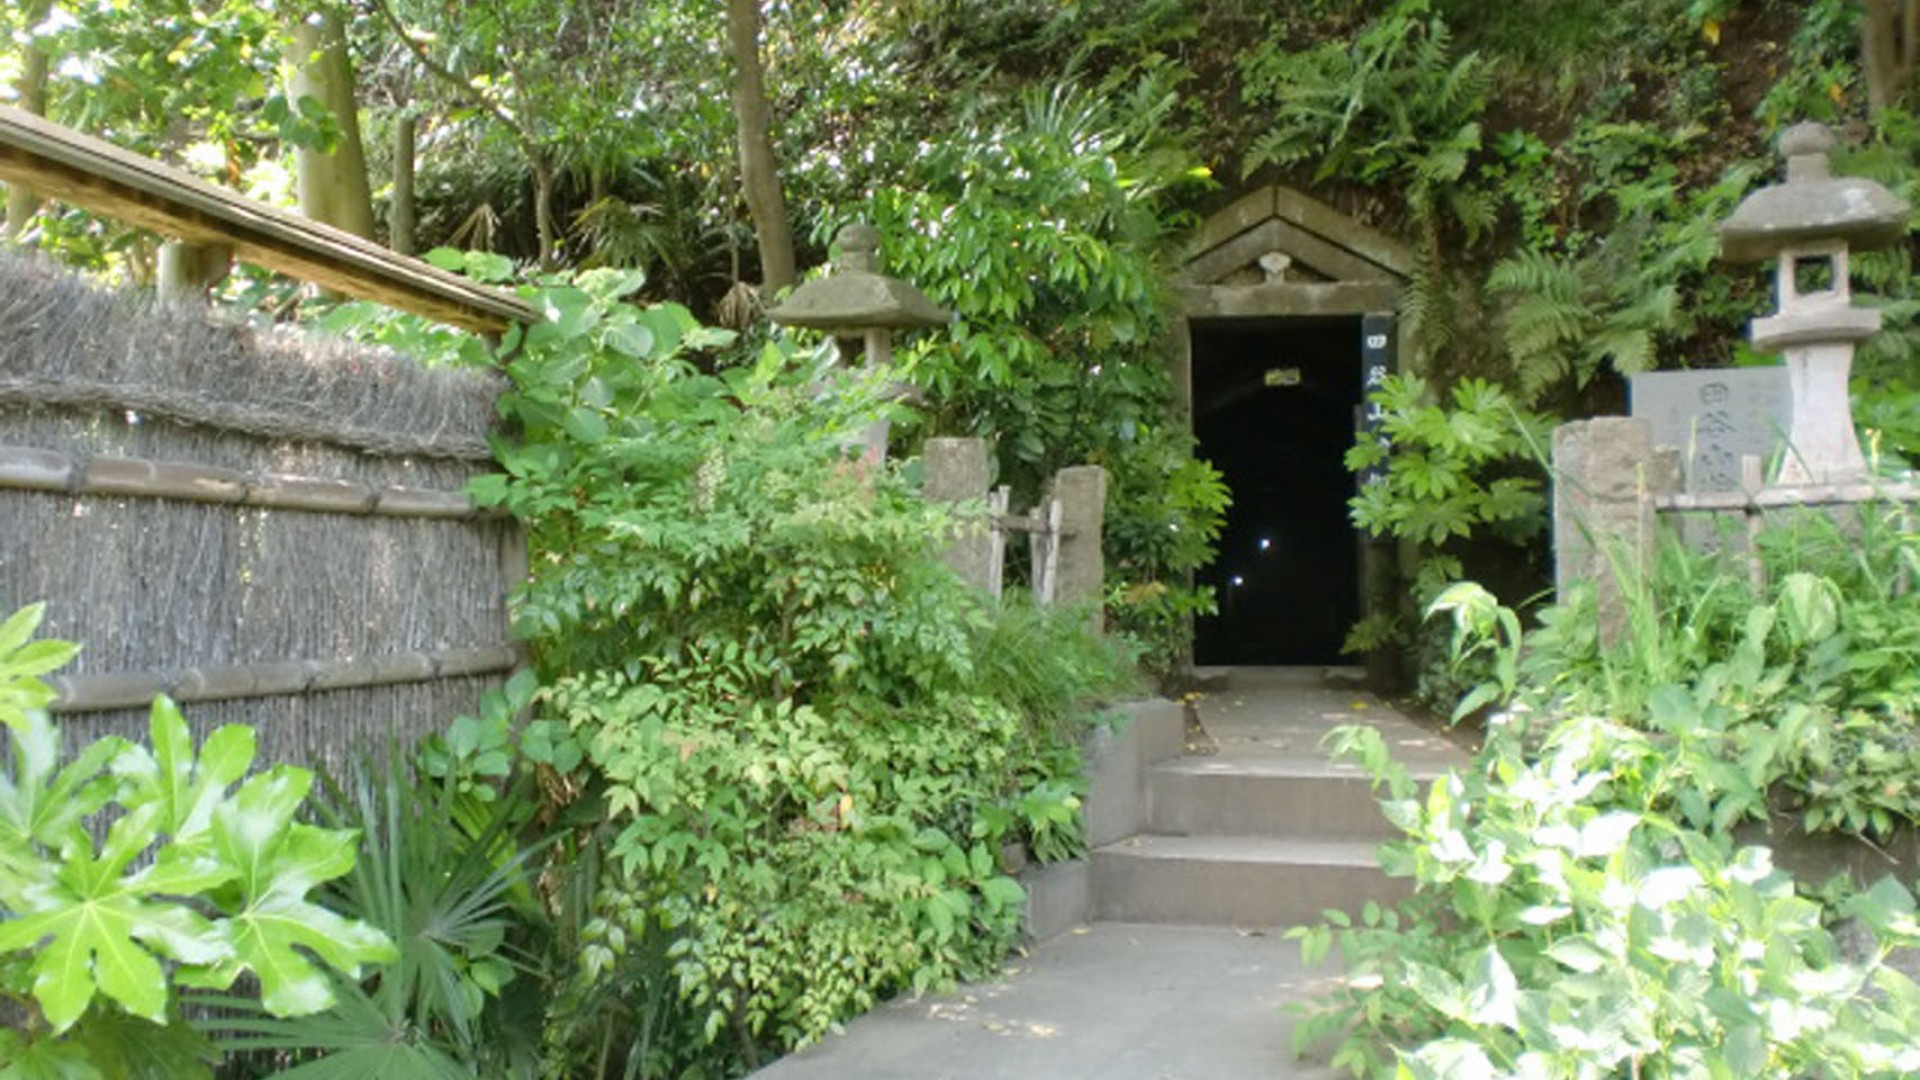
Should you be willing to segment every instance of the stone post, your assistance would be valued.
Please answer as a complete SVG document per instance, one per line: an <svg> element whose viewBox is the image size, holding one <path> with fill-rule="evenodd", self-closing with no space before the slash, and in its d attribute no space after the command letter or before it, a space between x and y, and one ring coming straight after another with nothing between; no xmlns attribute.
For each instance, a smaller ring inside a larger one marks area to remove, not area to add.
<svg viewBox="0 0 1920 1080"><path fill-rule="evenodd" d="M1102 537L1106 483L1105 470L1098 466L1075 466L1057 472L1051 486L1051 493L1061 504L1056 603L1069 605L1084 604L1091 607L1091 626L1097 633L1103 629L1104 571Z"/></svg>
<svg viewBox="0 0 1920 1080"><path fill-rule="evenodd" d="M1555 585L1561 600L1576 583L1592 582L1596 591L1598 620L1602 643L1616 642L1627 624L1627 588L1651 566L1655 541L1655 511L1651 496L1671 490L1676 477L1677 455L1655 453L1651 425L1643 419L1603 417L1561 425L1553 435Z"/></svg>
<svg viewBox="0 0 1920 1080"><path fill-rule="evenodd" d="M986 499L991 482L991 465L985 440L978 438L943 437L928 440L923 450L923 495L929 502L960 503ZM990 523L963 520L941 557L964 580L981 588L991 590L992 527Z"/></svg>

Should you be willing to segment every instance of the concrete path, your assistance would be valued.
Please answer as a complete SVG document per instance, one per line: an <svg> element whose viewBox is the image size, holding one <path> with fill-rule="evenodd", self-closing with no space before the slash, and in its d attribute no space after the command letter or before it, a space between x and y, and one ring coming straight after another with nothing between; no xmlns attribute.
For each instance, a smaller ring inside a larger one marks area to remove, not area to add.
<svg viewBox="0 0 1920 1080"><path fill-rule="evenodd" d="M846 1032L790 1056L755 1074L756 1080L1236 1080L1240 1078L1333 1078L1331 1070L1295 1061L1290 1053L1293 1018L1282 1006L1311 997L1332 976L1302 971L1297 944L1270 936L1250 936L1231 930L1100 923L1060 937L1008 961L1001 979L943 995L885 1005L850 1024Z"/></svg>
<svg viewBox="0 0 1920 1080"><path fill-rule="evenodd" d="M1309 999L1326 988L1337 973L1301 969L1297 944L1265 932L1107 922L1079 928L1008 960L999 979L944 995L883 1005L838 1033L755 1074L757 1080L1232 1080L1239 1078L1330 1078L1338 1074L1291 1055L1292 1016L1282 1006ZM1358 770L1328 762L1319 740L1335 725L1358 722L1375 724L1417 776L1463 765L1468 755L1454 740L1401 715L1353 682L1319 668L1233 668L1223 688L1199 699L1197 709L1213 754L1192 760L1193 769L1248 767L1297 775L1350 775Z"/></svg>
<svg viewBox="0 0 1920 1080"><path fill-rule="evenodd" d="M1252 668L1224 670L1225 688L1202 696L1197 705L1201 722L1222 758L1301 760L1325 764L1330 772L1358 771L1356 767L1329 763L1320 742L1333 727L1357 723L1369 724L1381 730L1397 759L1419 776L1466 765L1469 756L1464 735L1448 734L1409 719L1368 691L1356 687L1359 670L1291 667Z"/></svg>

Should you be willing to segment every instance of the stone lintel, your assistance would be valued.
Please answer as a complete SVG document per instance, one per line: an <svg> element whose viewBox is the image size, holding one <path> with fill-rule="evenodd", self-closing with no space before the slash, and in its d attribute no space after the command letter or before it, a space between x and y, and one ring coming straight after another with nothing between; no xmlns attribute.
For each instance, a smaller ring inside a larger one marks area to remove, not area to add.
<svg viewBox="0 0 1920 1080"><path fill-rule="evenodd" d="M1182 286L1178 288L1184 316L1194 319L1252 317L1284 317L1341 315L1361 315L1371 312L1397 310L1401 288L1393 282L1335 282L1331 283L1283 283L1246 286Z"/></svg>

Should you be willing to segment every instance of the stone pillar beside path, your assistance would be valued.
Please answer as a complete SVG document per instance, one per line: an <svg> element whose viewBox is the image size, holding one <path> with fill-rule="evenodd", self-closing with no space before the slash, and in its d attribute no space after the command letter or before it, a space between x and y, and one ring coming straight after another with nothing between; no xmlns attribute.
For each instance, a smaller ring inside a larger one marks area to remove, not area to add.
<svg viewBox="0 0 1920 1080"><path fill-rule="evenodd" d="M985 500L989 492L992 466L984 438L929 438L923 450L923 495L928 501L955 504ZM958 521L958 530L949 540L941 557L964 580L983 589L992 589L993 528L989 521Z"/></svg>
<svg viewBox="0 0 1920 1080"><path fill-rule="evenodd" d="M1627 591L1651 569L1656 550L1656 513L1653 497L1676 490L1678 482L1678 455L1674 450L1654 447L1651 425L1643 419L1604 417L1563 424L1554 431L1552 451L1555 581L1557 598L1564 600L1574 584L1591 581L1595 589L1601 642L1614 643L1627 626Z"/></svg>
<svg viewBox="0 0 1920 1080"><path fill-rule="evenodd" d="M1067 605L1083 604L1091 607L1091 627L1097 633L1103 630L1104 560L1102 549L1106 477L1103 467L1089 465L1066 468L1057 473L1051 486L1051 494L1061 502L1058 572L1055 603Z"/></svg>

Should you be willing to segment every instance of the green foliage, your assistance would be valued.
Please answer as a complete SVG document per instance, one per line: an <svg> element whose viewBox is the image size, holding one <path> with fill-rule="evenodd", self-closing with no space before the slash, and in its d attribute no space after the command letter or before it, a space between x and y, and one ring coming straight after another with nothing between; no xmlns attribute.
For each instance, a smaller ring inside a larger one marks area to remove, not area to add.
<svg viewBox="0 0 1920 1080"><path fill-rule="evenodd" d="M1521 408L1500 387L1479 379L1464 379L1453 387L1446 404L1435 403L1425 381L1415 376L1391 375L1369 393L1370 408L1376 411L1377 436L1351 447L1344 462L1351 471L1373 472L1350 503L1354 524L1376 535L1410 540L1419 546L1421 564L1411 590L1422 605L1434 600L1444 583L1463 573L1457 545L1468 539L1489 539L1516 546L1530 542L1544 530L1546 510L1539 465L1547 421ZM1346 650L1357 652L1411 640L1409 630L1395 614L1379 612L1363 620L1349 633ZM1444 675L1423 680L1445 686ZM1425 692L1445 694L1429 684Z"/></svg>
<svg viewBox="0 0 1920 1080"><path fill-rule="evenodd" d="M1555 388L1585 389L1601 373L1628 375L1660 366L1663 345L1685 339L1704 321L1733 319L1750 313L1743 302L1704 295L1719 245L1715 228L1756 180L1755 168L1733 167L1715 184L1690 192L1679 187L1677 162L1706 132L1696 124L1670 136L1638 124L1597 124L1586 128L1561 153L1581 163L1590 177L1563 212L1547 201L1534 206L1527 224L1532 244L1496 264L1486 281L1490 295L1503 302L1502 329L1516 385L1524 401L1534 401ZM1609 231L1596 235L1585 232L1578 207L1605 200ZM1538 188L1516 181L1508 186L1518 199ZM1561 225L1550 225L1544 216L1566 212L1570 215Z"/></svg>
<svg viewBox="0 0 1920 1080"><path fill-rule="evenodd" d="M1001 479L1023 503L1060 467L1091 462L1109 470L1109 494L1105 529L1113 625L1141 645L1148 668L1163 673L1176 662L1186 618L1211 608L1212 597L1185 584L1190 571L1209 560L1227 500L1217 472L1193 460L1193 441L1174 417L1161 344L1173 309L1164 285L1174 197L1205 176L1168 131L1177 95L1157 77L1089 92L1070 85L1022 96L1013 117L976 119L965 137L929 144L904 177L874 193L871 218L887 238L890 271L914 282L961 317L946 335L925 335L902 354L903 374L930 393L933 430L986 434L996 439Z"/></svg>
<svg viewBox="0 0 1920 1080"><path fill-rule="evenodd" d="M14 615L0 629L0 672L5 680L11 764L0 785L0 954L29 953L31 962L0 958L0 990L30 1011L28 1025L5 1036L25 1076L132 1075L114 1068L130 1054L124 1039L153 1042L159 1060L179 1067L173 1075L206 1075L206 1046L173 1020L174 987L228 987L244 972L258 981L262 1006L278 1016L302 1015L325 1009L335 1000L326 969L357 976L363 966L392 958L393 944L377 930L311 900L310 891L354 869L354 832L319 828L294 821L313 779L306 770L281 765L247 777L254 754L253 731L242 726L223 726L196 751L180 712L163 696L151 708L151 747L109 737L95 741L62 764L57 729L41 707L50 697L35 677L73 655L69 644L28 641L42 613L37 606Z"/></svg>
<svg viewBox="0 0 1920 1080"><path fill-rule="evenodd" d="M286 1050L301 1064L279 1075L320 1080L327 1078L406 1076L537 1076L538 1014L502 997L505 990L530 967L520 950L544 918L531 889L530 849L515 851L515 839L532 818L532 803L464 778L476 772L453 735L454 748L437 760L457 763L439 776L394 750L381 762L365 756L349 770L343 786L329 786L317 809L322 821L359 834L363 849L352 872L330 888L336 908L385 932L398 952L371 984L336 978L336 1002L324 1012L295 1018L241 1017L220 1022L229 1051ZM474 802L486 804L477 817Z"/></svg>
<svg viewBox="0 0 1920 1080"><path fill-rule="evenodd" d="M33 724L29 715L50 705L56 696L38 677L64 666L78 653L78 645L48 640L30 641L44 617L44 604L33 604L14 613L0 626L0 723L15 733L25 734Z"/></svg>
<svg viewBox="0 0 1920 1080"><path fill-rule="evenodd" d="M1192 574L1210 564L1231 498L1222 475L1178 440L1160 440L1157 446L1141 446L1134 452L1130 466L1115 475L1108 504L1130 510L1105 523L1107 546L1118 555L1108 567L1107 607L1113 631L1136 643L1144 671L1165 687L1190 643L1192 619L1218 610L1212 587L1189 585Z"/></svg>
<svg viewBox="0 0 1920 1080"><path fill-rule="evenodd" d="M1346 983L1326 1009L1297 1028L1303 1042L1345 1032L1334 1062L1360 1076L1440 1077L1510 1075L1549 1078L1614 1076L1885 1076L1920 1067L1913 1046L1920 1029L1920 986L1885 962L1890 950L1920 942L1912 894L1890 878L1831 913L1801 894L1761 846L1741 848L1675 804L1674 793L1702 789L1694 770L1713 759L1687 733L1700 717L1677 715L1675 728L1651 735L1588 716L1550 722L1527 733L1498 724L1473 771L1436 780L1422 799L1404 773L1388 766L1386 813L1406 837L1382 850L1389 871L1414 878L1420 891L1402 912L1367 911L1357 926L1341 915L1331 925L1295 932L1316 962L1336 942L1350 961ZM1822 921L1842 913L1858 919L1866 945L1844 944ZM1363 751L1379 734L1360 727L1338 735Z"/></svg>
<svg viewBox="0 0 1920 1080"><path fill-rule="evenodd" d="M1630 723L1653 713L1667 687L1686 686L1716 729L1724 732L1724 752L1747 770L1747 783L1801 814L1806 827L1875 837L1920 819L1920 795L1910 780L1920 762L1920 681L1912 674L1920 651L1920 603L1906 585L1920 556L1920 539L1895 511L1866 510L1854 536L1817 513L1762 535L1761 552L1769 585L1755 596L1739 572L1714 559L1674 547L1630 590L1626 630L1614 648L1603 649L1593 631L1593 596L1582 590L1561 607L1544 612L1527 677L1553 687L1568 709L1606 712Z"/></svg>
<svg viewBox="0 0 1920 1080"><path fill-rule="evenodd" d="M626 307L600 277L536 294L559 317L533 331L508 367L517 387L502 403L521 436L499 450L508 473L475 486L528 524L534 575L516 604L516 622L549 678L542 726L522 741L555 766L576 745L582 769L552 777L606 821L604 861L579 934L582 966L564 994L585 1002L601 980L650 970L649 955L671 962L678 1027L632 1053L681 1061L740 1061L811 1038L889 991L938 985L991 963L1016 929L1023 892L999 867L1002 844L1025 839L1043 854L1067 854L1077 845L1077 740L1088 720L1066 696L1112 686L1115 663L1068 617L997 611L928 553L933 540L954 527L942 509L921 501L898 470L849 455L864 427L890 409L881 375L835 369L768 344L753 365L701 372L690 351L718 339L672 309ZM576 1047L581 1033L556 1030L551 1038Z"/></svg>
<svg viewBox="0 0 1920 1080"><path fill-rule="evenodd" d="M1392 185L1403 192L1416 218L1449 217L1476 238L1494 225L1495 202L1469 178L1468 164L1482 144L1481 123L1490 86L1486 64L1476 52L1455 57L1450 29L1428 0L1398 0L1349 40L1329 40L1302 51L1289 51L1273 38L1251 52L1243 63L1246 102L1274 108L1272 127L1249 147L1242 170L1248 174L1264 165L1316 160L1317 179L1341 178L1367 185Z"/></svg>
<svg viewBox="0 0 1920 1080"><path fill-rule="evenodd" d="M1342 1035L1334 1061L1359 1075L1704 1076L1897 1076L1920 1066L1912 1048L1920 1027L1920 986L1886 962L1891 951L1920 943L1913 894L1891 878L1826 905L1774 867L1767 848L1737 846L1731 827L1766 812L1770 787L1804 790L1806 762L1853 725L1821 711L1841 701L1913 702L1908 662L1865 663L1850 686L1842 627L1877 609L1876 630L1920 632L1920 611L1887 612L1885 595L1849 604L1849 584L1801 570L1785 572L1762 603L1714 578L1689 607L1637 610L1618 650L1596 652L1591 600L1544 614L1540 630L1523 639L1517 617L1475 584L1449 588L1432 610L1453 615L1455 657L1483 656L1493 677L1461 705L1501 704L1473 770L1434 781L1423 796L1371 728L1343 728L1333 739L1387 787L1386 816L1405 836L1382 849L1383 866L1416 882L1416 897L1399 912L1330 913L1330 924L1294 932L1315 962L1337 943L1348 962L1348 979L1298 1030L1302 1045ZM1861 753L1822 774L1890 792L1895 785ZM1887 715L1894 737L1912 722ZM1811 827L1837 821L1810 810Z"/></svg>
<svg viewBox="0 0 1920 1080"><path fill-rule="evenodd" d="M1437 350L1452 341L1458 330L1457 283L1446 267L1441 242L1447 230L1459 228L1471 245L1494 228L1499 203L1472 162L1481 149L1490 84L1488 67L1475 51L1455 56L1450 29L1429 0L1396 0L1349 35L1339 34L1302 49L1289 48L1290 37L1276 33L1249 49L1240 62L1244 103L1272 109L1271 125L1250 144L1242 163L1243 176L1269 165L1288 167L1315 161L1314 181L1336 180L1393 192L1419 228L1422 257L1409 284L1402 312L1422 347Z"/></svg>
<svg viewBox="0 0 1920 1080"><path fill-rule="evenodd" d="M1484 527L1507 528L1511 535L1524 536L1540 528L1544 506L1538 479L1531 476L1487 477L1490 468L1536 458L1544 425L1538 418L1522 413L1498 387L1480 380L1465 380L1453 386L1450 408L1430 402L1426 382L1414 376L1390 375L1369 399L1382 410L1378 428L1383 442L1362 442L1347 453L1346 465L1355 472L1384 465L1385 473L1365 486L1353 504L1354 523L1379 536L1405 537L1435 547L1454 537L1467 537Z"/></svg>

